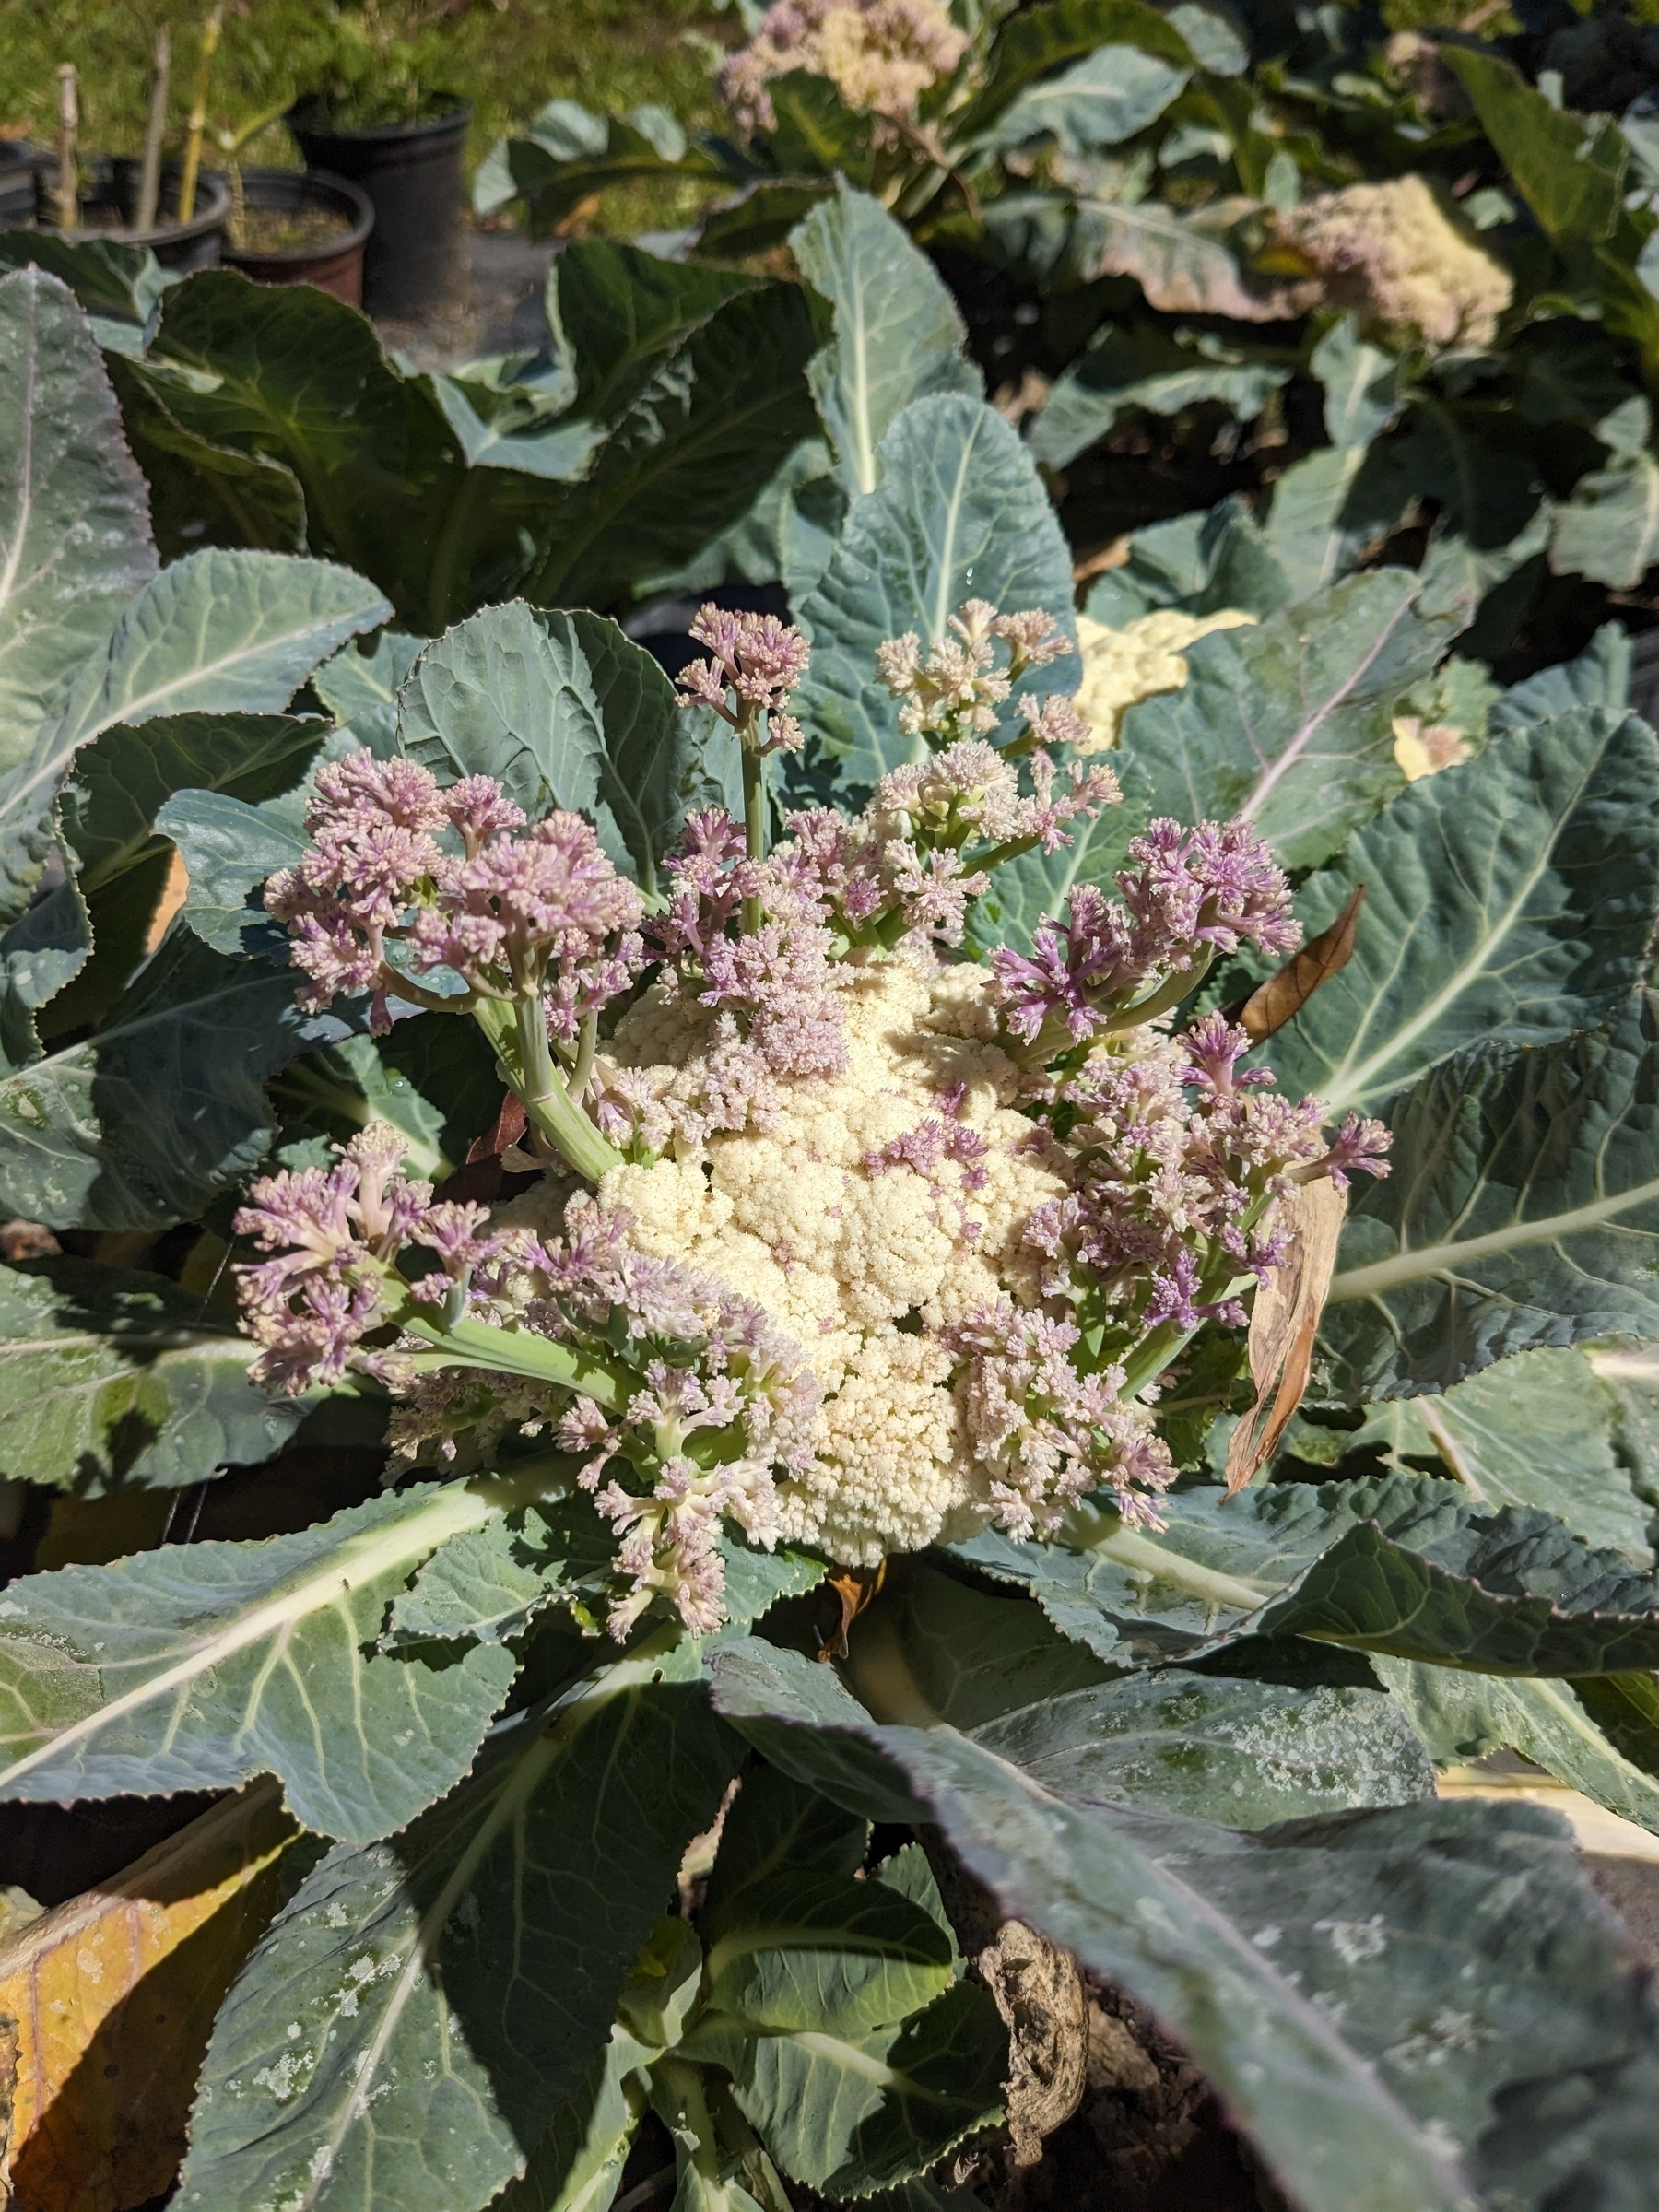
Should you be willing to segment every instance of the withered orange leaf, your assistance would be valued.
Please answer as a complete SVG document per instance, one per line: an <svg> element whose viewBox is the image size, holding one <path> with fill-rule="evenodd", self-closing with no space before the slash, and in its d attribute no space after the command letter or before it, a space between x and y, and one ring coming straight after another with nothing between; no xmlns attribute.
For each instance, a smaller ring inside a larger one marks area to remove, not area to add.
<svg viewBox="0 0 1659 2212"><path fill-rule="evenodd" d="M29 2212L129 2212L167 2190L182 2158L187 2117L212 2022L234 1976L300 1870L300 1831L282 1806L279 1786L266 1780L227 1798L108 1881L36 1919L0 1955L0 2018L18 2023L7 2173L11 2204Z"/></svg>

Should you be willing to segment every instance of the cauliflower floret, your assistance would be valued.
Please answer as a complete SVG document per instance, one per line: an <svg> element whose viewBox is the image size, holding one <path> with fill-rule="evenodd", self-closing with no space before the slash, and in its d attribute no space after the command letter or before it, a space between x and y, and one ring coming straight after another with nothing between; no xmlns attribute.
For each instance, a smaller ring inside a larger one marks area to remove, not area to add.
<svg viewBox="0 0 1659 2212"><path fill-rule="evenodd" d="M1188 681L1188 664L1182 655L1185 648L1212 632L1254 624L1257 618L1242 610L1226 609L1206 616L1193 616L1172 609L1160 609L1114 629L1080 615L1077 625L1084 674L1074 705L1091 729L1089 738L1074 748L1080 753L1095 753L1116 746L1126 709L1158 694L1181 688Z"/></svg>
<svg viewBox="0 0 1659 2212"><path fill-rule="evenodd" d="M955 1512L983 1488L965 1461L956 1400L947 1388L951 1359L934 1338L889 1332L868 1337L853 1359L838 1393L825 1404L817 1427L817 1462L803 1477L780 1485L780 1523L785 1540L818 1545L846 1564L874 1566L888 1552L917 1550L938 1538Z"/></svg>
<svg viewBox="0 0 1659 2212"><path fill-rule="evenodd" d="M1416 173L1319 195L1281 218L1287 234L1324 277L1329 300L1356 309L1372 331L1397 345L1489 346L1514 291L1511 273L1481 245L1478 235L1453 202Z"/></svg>

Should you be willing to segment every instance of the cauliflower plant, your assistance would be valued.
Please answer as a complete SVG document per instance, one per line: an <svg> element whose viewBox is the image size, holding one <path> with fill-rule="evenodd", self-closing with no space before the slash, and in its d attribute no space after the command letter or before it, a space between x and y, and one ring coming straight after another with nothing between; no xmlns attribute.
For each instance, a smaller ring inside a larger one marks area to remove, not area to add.
<svg viewBox="0 0 1659 2212"><path fill-rule="evenodd" d="M700 1633L724 1618L723 1529L762 1549L786 1542L853 1569L995 1524L1019 1538L1048 1535L1090 1492L1145 1520L1174 1471L1156 1415L1159 1383L1202 1325L1242 1326L1240 1292L1283 1263L1277 1202L1299 1179L1382 1170L1382 1132L1351 1116L1330 1140L1316 1100L1292 1104L1240 1063L1248 1040L1218 1016L1173 1035L1169 1018L1218 955L1297 944L1285 877L1248 825L1150 823L1112 888L1082 882L1026 947L960 958L967 915L1002 865L1070 841L1072 823L1118 800L1111 768L1083 759L1095 734L1064 693L1021 700L1016 734L993 744L1019 679L1073 650L1049 615L969 603L932 647L900 637L877 654L901 727L928 752L882 779L863 813L803 809L771 844L766 759L803 742L790 702L807 662L805 641L776 619L703 609L696 630L710 654L680 678L688 701L714 708L743 749L745 821L711 809L689 817L657 912L609 865L586 822L557 810L533 825L488 777L443 787L415 763L359 755L319 772L306 856L265 894L290 931L305 1004L366 992L377 1025L404 1003L473 1015L492 1041L551 1173L494 1218L401 1176L397 1134L371 1129L335 1164L266 1179L238 1227L270 1256L239 1270L264 1378L292 1392L361 1370L394 1393L394 1441L405 1461L465 1470L547 1438L558 1447L548 1480L589 1494L613 1541L609 1630L620 1638L658 1604Z"/></svg>

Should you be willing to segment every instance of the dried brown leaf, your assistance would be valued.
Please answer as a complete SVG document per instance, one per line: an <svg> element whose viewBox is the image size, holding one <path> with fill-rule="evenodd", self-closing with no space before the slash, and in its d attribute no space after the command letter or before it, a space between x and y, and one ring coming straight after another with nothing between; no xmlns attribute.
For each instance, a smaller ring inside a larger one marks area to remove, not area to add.
<svg viewBox="0 0 1659 2212"><path fill-rule="evenodd" d="M1227 1491L1230 1496L1249 1483L1276 1450L1307 1389L1319 1323L1329 1288L1347 1204L1346 1193L1324 1176L1300 1186L1280 1206L1294 1210L1286 1261L1256 1293L1248 1338L1251 1371L1257 1395L1249 1412L1241 1418L1230 1440L1226 1468Z"/></svg>
<svg viewBox="0 0 1659 2212"><path fill-rule="evenodd" d="M1294 1018L1314 992L1345 966L1352 954L1366 886L1359 884L1335 922L1300 948L1276 974L1261 985L1228 1016L1244 1029L1253 1045L1262 1042Z"/></svg>

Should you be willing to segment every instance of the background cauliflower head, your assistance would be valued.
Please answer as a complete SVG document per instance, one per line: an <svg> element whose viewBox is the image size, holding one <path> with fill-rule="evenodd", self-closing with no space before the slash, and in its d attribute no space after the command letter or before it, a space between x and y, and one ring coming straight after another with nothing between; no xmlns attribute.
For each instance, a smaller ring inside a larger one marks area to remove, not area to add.
<svg viewBox="0 0 1659 2212"><path fill-rule="evenodd" d="M1371 331L1398 344L1489 346L1513 294L1511 274L1481 243L1478 234L1448 197L1416 173L1372 184L1359 184L1311 199L1282 218L1283 229L1324 277L1328 300L1356 309Z"/></svg>

